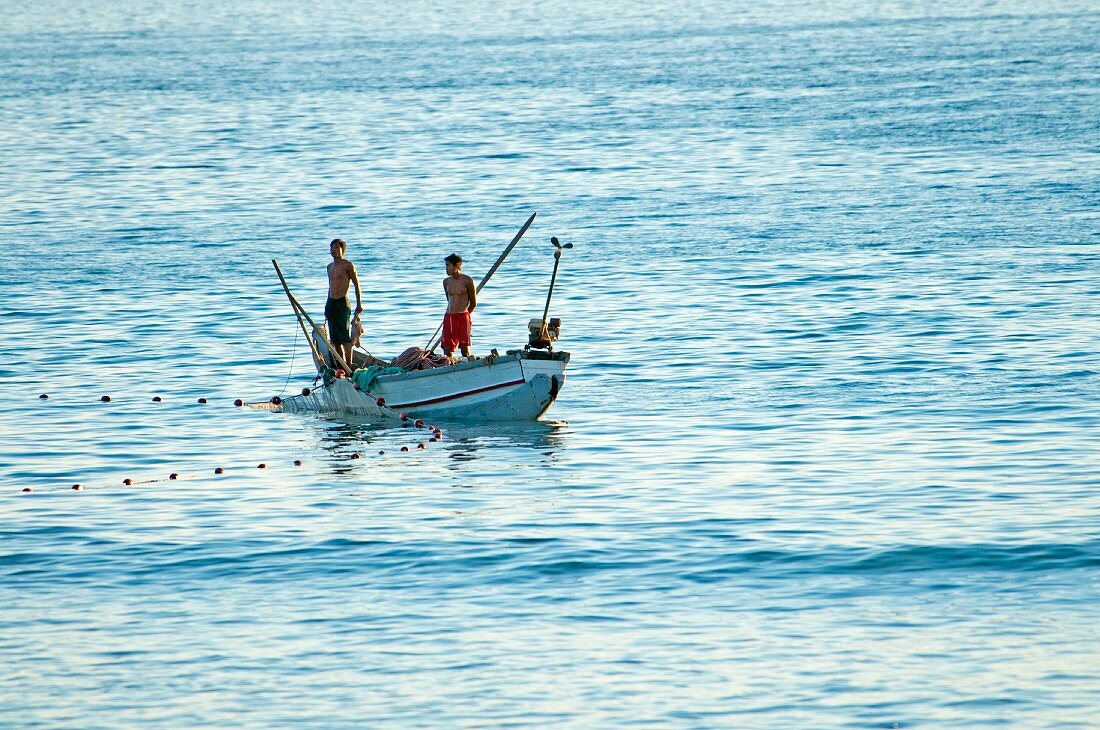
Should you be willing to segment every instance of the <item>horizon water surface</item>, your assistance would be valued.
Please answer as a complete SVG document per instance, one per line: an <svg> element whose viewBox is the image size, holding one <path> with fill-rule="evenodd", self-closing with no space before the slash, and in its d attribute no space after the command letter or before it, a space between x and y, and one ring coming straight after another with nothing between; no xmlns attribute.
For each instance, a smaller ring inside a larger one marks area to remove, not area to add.
<svg viewBox="0 0 1100 730"><path fill-rule="evenodd" d="M654 10L623 2L372 4L55 2L0 5L0 479L0 728L705 727L1093 727L1099 702L1100 330L1097 324L1100 265L1100 12L1091 2L689 3ZM572 356L568 384L541 423L506 425L443 423L444 441L401 454L421 438L388 424L233 408L311 385L309 356L269 261L277 257L305 306L321 312L328 240L343 237L364 281L368 349L382 356L425 343L442 315L442 256L457 249L478 279L533 211L536 223L483 292L474 320L474 352L522 345L528 319L540 315L553 261L550 235L569 241L552 307Z"/></svg>

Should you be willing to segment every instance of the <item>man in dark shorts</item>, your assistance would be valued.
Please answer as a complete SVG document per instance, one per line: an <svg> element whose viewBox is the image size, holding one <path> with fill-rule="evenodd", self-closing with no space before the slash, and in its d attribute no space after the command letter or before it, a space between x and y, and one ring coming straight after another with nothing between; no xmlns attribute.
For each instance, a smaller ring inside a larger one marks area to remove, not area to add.
<svg viewBox="0 0 1100 730"><path fill-rule="evenodd" d="M462 258L455 252L445 258L448 276L443 283L448 302L447 311L445 315L441 344L445 355L453 361L453 351L460 346L462 355L469 360L473 359L470 352L472 322L471 314L476 306L476 288L471 277L461 272Z"/></svg>
<svg viewBox="0 0 1100 730"><path fill-rule="evenodd" d="M352 344L353 340L349 326L352 312L347 298L350 285L354 285L356 300L355 316L357 320L362 312L360 283L353 263L344 258L347 246L346 242L341 239L334 239L330 244L330 253L334 261L327 266L329 286L325 314L330 339L343 359L351 366L353 354Z"/></svg>

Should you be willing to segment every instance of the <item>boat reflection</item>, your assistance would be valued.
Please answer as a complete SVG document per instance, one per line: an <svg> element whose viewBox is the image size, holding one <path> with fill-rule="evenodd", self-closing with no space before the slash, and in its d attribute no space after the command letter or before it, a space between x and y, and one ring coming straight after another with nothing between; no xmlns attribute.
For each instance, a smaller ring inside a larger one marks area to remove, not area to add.
<svg viewBox="0 0 1100 730"><path fill-rule="evenodd" d="M502 448L519 448L532 450L551 461L564 445L568 434L568 424L563 421L541 421L539 422L503 423L476 425L464 424L448 426L445 430L444 440L441 445L447 452L449 458L455 461L472 461L478 459L483 449Z"/></svg>
<svg viewBox="0 0 1100 730"><path fill-rule="evenodd" d="M431 432L411 425L396 426L391 423L382 424L351 415L326 414L313 421L319 450L328 455L333 472L339 474L349 474L361 459L377 456L379 451L391 452L400 451L402 445L414 451L419 443L425 443L429 451L443 454L455 464L474 461L486 455L490 449L518 449L533 452L541 459L552 462L566 443L569 431L567 421L551 421L500 423L458 423L441 426L444 435L442 442L430 442Z"/></svg>

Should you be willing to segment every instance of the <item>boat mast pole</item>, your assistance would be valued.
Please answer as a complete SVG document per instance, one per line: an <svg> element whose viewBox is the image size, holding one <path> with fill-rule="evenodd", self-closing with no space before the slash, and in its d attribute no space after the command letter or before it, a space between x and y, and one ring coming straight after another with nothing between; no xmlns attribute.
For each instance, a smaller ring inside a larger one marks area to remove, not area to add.
<svg viewBox="0 0 1100 730"><path fill-rule="evenodd" d="M547 319L552 295L554 288L563 248L573 248L572 242L561 245L556 237L551 237L551 242L556 248L554 255L555 259L551 282L549 288L539 336L549 342L549 337L546 331L547 325Z"/></svg>

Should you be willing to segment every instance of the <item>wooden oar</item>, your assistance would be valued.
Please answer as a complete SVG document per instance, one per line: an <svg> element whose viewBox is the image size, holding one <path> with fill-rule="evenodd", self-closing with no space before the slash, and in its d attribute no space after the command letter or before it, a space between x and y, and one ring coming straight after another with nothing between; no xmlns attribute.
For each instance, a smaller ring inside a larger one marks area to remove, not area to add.
<svg viewBox="0 0 1100 730"><path fill-rule="evenodd" d="M299 316L299 323L305 333L305 327L302 323L301 316L307 320L314 331L320 333L320 330L312 319L302 306L291 293L278 263L275 259L271 259L273 264L288 298L295 310L296 316ZM350 377L353 371L346 361L341 357L333 344L325 335L321 334L323 340L336 362L341 366ZM307 332L306 337L310 344L319 367L323 366L324 361L316 347L316 344Z"/></svg>
<svg viewBox="0 0 1100 730"><path fill-rule="evenodd" d="M531 225L536 217L537 213L532 213L525 223L514 237L494 264L484 276L479 284L476 286L475 293L480 293L481 290L517 244ZM437 338L443 325L442 321L429 341L428 354L431 354L439 344L442 338Z"/></svg>

